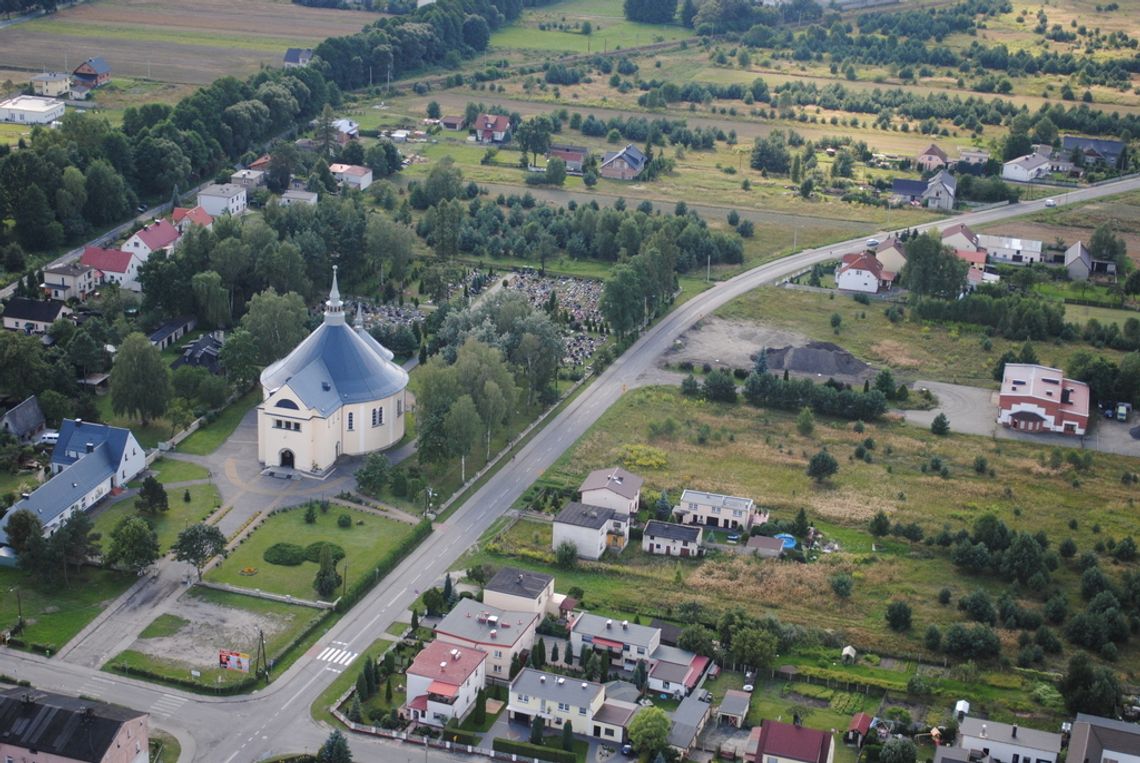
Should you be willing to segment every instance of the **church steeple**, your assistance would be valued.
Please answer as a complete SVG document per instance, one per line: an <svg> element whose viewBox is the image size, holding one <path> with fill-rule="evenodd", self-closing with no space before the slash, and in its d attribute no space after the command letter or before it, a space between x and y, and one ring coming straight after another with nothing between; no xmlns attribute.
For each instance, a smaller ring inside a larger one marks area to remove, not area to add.
<svg viewBox="0 0 1140 763"><path fill-rule="evenodd" d="M358 332L362 332L364 329L362 303L358 302L354 323L354 329Z"/></svg>
<svg viewBox="0 0 1140 763"><path fill-rule="evenodd" d="M326 310L324 314L324 319L326 324L342 324L346 321L343 311L343 303L340 296L337 274L338 266L334 265L333 272L332 283L328 299L326 302Z"/></svg>

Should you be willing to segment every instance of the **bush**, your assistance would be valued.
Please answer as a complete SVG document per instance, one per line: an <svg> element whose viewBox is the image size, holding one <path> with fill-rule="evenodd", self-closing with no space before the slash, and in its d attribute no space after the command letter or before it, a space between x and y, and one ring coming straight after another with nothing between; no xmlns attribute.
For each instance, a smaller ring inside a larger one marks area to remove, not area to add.
<svg viewBox="0 0 1140 763"><path fill-rule="evenodd" d="M535 759L547 761L554 763L576 763L577 757L574 752L557 749L504 738L494 738L492 748L495 752L511 753L523 756L529 759Z"/></svg>
<svg viewBox="0 0 1140 763"><path fill-rule="evenodd" d="M948 419L943 413L939 413L932 422L931 427L931 432L940 436L947 436L950 432L950 424Z"/></svg>
<svg viewBox="0 0 1140 763"><path fill-rule="evenodd" d="M331 552L334 563L339 561L344 558L346 554L342 547L334 543L326 541L319 541L311 544L304 549L304 556L305 560L316 563L319 563L322 548L327 545L331 547Z"/></svg>
<svg viewBox="0 0 1140 763"><path fill-rule="evenodd" d="M906 602L900 601L893 601L888 605L885 616L890 629L900 632L908 630L911 626L911 619L912 615L910 606Z"/></svg>
<svg viewBox="0 0 1140 763"><path fill-rule="evenodd" d="M263 560L270 564L285 566L298 566L306 560L306 550L301 546L291 543L278 543L267 548L263 554Z"/></svg>
<svg viewBox="0 0 1140 763"><path fill-rule="evenodd" d="M345 529L351 528L352 524L352 519L350 515L345 513L339 516L337 521L338 527Z"/></svg>

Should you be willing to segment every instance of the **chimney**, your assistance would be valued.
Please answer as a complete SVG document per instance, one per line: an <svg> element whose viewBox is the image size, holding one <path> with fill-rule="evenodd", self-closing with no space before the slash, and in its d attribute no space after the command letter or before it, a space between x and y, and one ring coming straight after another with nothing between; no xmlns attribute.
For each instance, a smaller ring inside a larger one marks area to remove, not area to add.
<svg viewBox="0 0 1140 763"><path fill-rule="evenodd" d="M583 681L581 685L582 690L583 689L587 689L588 687L588 683L584 681Z"/></svg>
<svg viewBox="0 0 1140 763"><path fill-rule="evenodd" d="M539 679L541 683L545 683L546 680L546 676L544 675L540 675Z"/></svg>
<svg viewBox="0 0 1140 763"><path fill-rule="evenodd" d="M1015 723L1012 727L1011 732L1012 738L1017 738L1018 727Z"/></svg>
<svg viewBox="0 0 1140 763"><path fill-rule="evenodd" d="M520 585L523 583L524 578L524 574L520 573L518 576L517 581Z"/></svg>
<svg viewBox="0 0 1140 763"><path fill-rule="evenodd" d="M623 620L622 622L622 626L623 630L628 630L629 625L629 621L627 620Z"/></svg>
<svg viewBox="0 0 1140 763"><path fill-rule="evenodd" d="M558 685L563 685L565 682L565 678L563 677L558 677L557 682Z"/></svg>
<svg viewBox="0 0 1140 763"><path fill-rule="evenodd" d="M490 632L490 636L493 640L497 638L497 630L493 629Z"/></svg>
<svg viewBox="0 0 1140 763"><path fill-rule="evenodd" d="M75 424L76 428L82 426L83 422L84 421L80 418L76 418L75 420Z"/></svg>
<svg viewBox="0 0 1140 763"><path fill-rule="evenodd" d="M987 725L982 723L980 735L983 738L987 738Z"/></svg>
<svg viewBox="0 0 1140 763"><path fill-rule="evenodd" d="M442 661L441 663L440 661L440 668L441 672L445 672L446 666L447 666L447 662L446 661Z"/></svg>
<svg viewBox="0 0 1140 763"><path fill-rule="evenodd" d="M607 619L605 625L605 626L607 630L612 628L613 623L612 619Z"/></svg>
<svg viewBox="0 0 1140 763"><path fill-rule="evenodd" d="M86 442L85 447L85 452L89 454L93 452L94 448L94 444L91 442Z"/></svg>

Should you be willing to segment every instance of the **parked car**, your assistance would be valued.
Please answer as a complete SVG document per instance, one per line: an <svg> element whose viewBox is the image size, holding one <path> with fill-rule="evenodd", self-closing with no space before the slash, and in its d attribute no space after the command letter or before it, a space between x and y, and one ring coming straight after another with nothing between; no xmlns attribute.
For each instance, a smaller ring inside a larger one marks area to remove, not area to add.
<svg viewBox="0 0 1140 763"><path fill-rule="evenodd" d="M37 440L37 444L44 445L55 445L58 441L59 433L55 430L47 430L42 432Z"/></svg>
<svg viewBox="0 0 1140 763"><path fill-rule="evenodd" d="M1056 200L1051 198L1045 200L1045 207L1051 208L1056 206Z"/></svg>

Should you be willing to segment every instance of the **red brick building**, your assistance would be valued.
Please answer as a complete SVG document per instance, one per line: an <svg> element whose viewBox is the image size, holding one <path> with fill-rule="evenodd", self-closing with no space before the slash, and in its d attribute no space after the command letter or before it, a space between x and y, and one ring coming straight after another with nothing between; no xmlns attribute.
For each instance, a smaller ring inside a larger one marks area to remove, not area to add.
<svg viewBox="0 0 1140 763"><path fill-rule="evenodd" d="M1065 378L1061 370L1040 365L1009 363L1005 366L999 398L999 413L997 421L1006 427L1029 432L1053 432L1075 435L1084 435L1088 428L1090 395L1088 384Z"/></svg>

